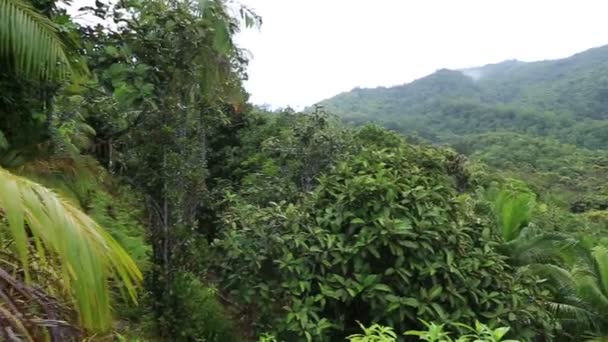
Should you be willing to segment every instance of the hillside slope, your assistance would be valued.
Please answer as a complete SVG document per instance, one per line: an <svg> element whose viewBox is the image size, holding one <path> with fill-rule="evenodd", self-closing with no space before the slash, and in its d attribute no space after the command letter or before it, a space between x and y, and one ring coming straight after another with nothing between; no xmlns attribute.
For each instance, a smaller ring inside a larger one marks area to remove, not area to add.
<svg viewBox="0 0 608 342"><path fill-rule="evenodd" d="M460 70L442 69L428 76L407 84L388 88L362 89L357 88L320 102L326 109L341 116L347 121L357 124L374 121L407 134L416 133L429 140L439 142L454 136L501 131L555 137L562 142L592 149L608 148L608 105L608 45L586 51L564 59L528 63L512 60L480 67Z"/></svg>

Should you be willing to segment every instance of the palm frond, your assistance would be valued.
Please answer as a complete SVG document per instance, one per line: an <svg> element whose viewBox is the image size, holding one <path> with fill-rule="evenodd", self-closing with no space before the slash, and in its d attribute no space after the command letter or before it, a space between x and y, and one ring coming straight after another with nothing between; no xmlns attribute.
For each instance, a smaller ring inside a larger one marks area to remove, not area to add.
<svg viewBox="0 0 608 342"><path fill-rule="evenodd" d="M597 246L591 251L595 261L595 267L596 273L598 277L598 284L603 294L608 297L608 249L603 246Z"/></svg>
<svg viewBox="0 0 608 342"><path fill-rule="evenodd" d="M567 329L581 333L602 326L603 318L585 298L579 296L579 283L573 273L564 268L555 265L547 264L535 264L528 267L533 273L546 279L554 289L556 297L553 301L548 303L549 308Z"/></svg>
<svg viewBox="0 0 608 342"><path fill-rule="evenodd" d="M575 279L573 277L572 273L562 267L550 264L534 264L529 266L531 272L549 281L562 297L568 297L577 292Z"/></svg>
<svg viewBox="0 0 608 342"><path fill-rule="evenodd" d="M566 235L558 233L547 233L533 229L530 227L525 227L515 239L505 243L502 249L506 255L510 256L514 263L520 265L524 265L536 263L547 263L558 262L564 259L572 253L572 250L578 241Z"/></svg>
<svg viewBox="0 0 608 342"><path fill-rule="evenodd" d="M579 296L591 304L597 310L605 313L608 309L608 250L602 246L591 247L580 245L577 251L578 253L572 272L573 277L577 284L578 292Z"/></svg>
<svg viewBox="0 0 608 342"><path fill-rule="evenodd" d="M555 302L550 302L548 305L550 310L559 318L563 325L571 325L576 327L581 332L587 331L587 330L592 328L597 317L595 313L583 307L574 304Z"/></svg>
<svg viewBox="0 0 608 342"><path fill-rule="evenodd" d="M36 183L0 168L0 215L6 220L10 236L14 242L16 252L21 262L27 282L29 278L29 266L31 246L36 246L37 256L43 258L53 255L61 265L61 278L67 294L72 298L80 319L80 324L87 329L98 331L108 329L111 323L110 290L110 279L118 280L132 299L136 300L136 286L141 281L142 276L135 263L125 251L106 231L80 210L50 190Z"/></svg>
<svg viewBox="0 0 608 342"><path fill-rule="evenodd" d="M605 296L598 285L597 278L589 275L585 275L583 276L577 275L577 284L579 296L585 300L589 303L599 311L604 312L608 311L608 297Z"/></svg>
<svg viewBox="0 0 608 342"><path fill-rule="evenodd" d="M40 13L23 0L0 0L0 56L8 59L15 71L25 73L36 77L49 78L53 76L64 77L70 69L70 64L62 42L58 35L56 26L51 20Z"/></svg>
<svg viewBox="0 0 608 342"><path fill-rule="evenodd" d="M504 184L500 187L494 185L487 190L485 195L487 200L492 204L492 210L496 218L499 230L502 236L505 241L510 241L517 238L522 228L526 226L530 220L534 208L536 204L536 196L526 186L515 181L511 181L510 183Z"/></svg>

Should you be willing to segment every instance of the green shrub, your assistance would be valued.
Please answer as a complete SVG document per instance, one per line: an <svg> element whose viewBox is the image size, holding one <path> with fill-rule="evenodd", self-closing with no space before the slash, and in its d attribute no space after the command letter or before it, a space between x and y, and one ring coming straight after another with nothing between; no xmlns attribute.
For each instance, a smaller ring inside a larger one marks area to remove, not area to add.
<svg viewBox="0 0 608 342"><path fill-rule="evenodd" d="M360 326L363 331L363 334L354 334L347 337L348 341L353 342L397 342L397 335L391 327L387 327L376 324L371 325L370 327L366 327L359 323Z"/></svg>
<svg viewBox="0 0 608 342"><path fill-rule="evenodd" d="M110 189L98 189L90 192L90 196L87 205L88 205L87 212L121 244L134 260L143 272L147 272L150 268L150 260L151 248L146 239L146 228L144 224L144 209L142 203L142 199L138 197L138 194L128 187L115 185Z"/></svg>
<svg viewBox="0 0 608 342"><path fill-rule="evenodd" d="M206 286L191 273L179 273L171 284L170 295L168 299L171 303L159 323L165 325L166 331L170 332L172 341L191 341L222 342L239 341L238 333L221 303L219 303L216 290Z"/></svg>
<svg viewBox="0 0 608 342"><path fill-rule="evenodd" d="M518 274L495 249L499 242L491 217L475 217L473 206L458 190L461 180L453 171L453 152L420 147L405 146L386 150L366 150L336 166L334 170L320 179L316 191L301 205L278 204L263 211L238 202L224 217L228 228L216 246L222 257L222 269L229 281L223 284L237 297L257 306L262 315L258 321L277 332L277 337L287 340L302 339L321 341L342 338L356 331L355 321L376 322L403 330L407 327L419 327L419 319L442 322L460 321L469 325L482 318L494 325L510 325L523 338L551 334L552 320L542 306L542 295L533 278Z"/></svg>
<svg viewBox="0 0 608 342"><path fill-rule="evenodd" d="M439 325L432 323L422 322L428 330L422 331L409 331L405 332L405 335L416 336L422 341L433 342L512 342L519 342L516 340L503 340L506 334L510 331L510 327L499 327L493 329L482 323L476 321L474 326L458 323L452 324L460 330L458 337L454 339L447 333L443 331L444 324Z"/></svg>
<svg viewBox="0 0 608 342"><path fill-rule="evenodd" d="M444 330L445 324L428 323L422 320L426 330L411 331L406 331L404 335L417 336L420 341L435 342L518 342L515 340L503 340L503 337L509 332L510 328L506 327L501 327L493 329L482 323L476 321L474 327L459 323L452 324L461 330L457 337L452 338L449 332ZM397 342L397 336L392 328L375 324L367 328L360 324L363 334L354 334L347 337L350 342Z"/></svg>
<svg viewBox="0 0 608 342"><path fill-rule="evenodd" d="M451 338L450 333L444 330L445 324L439 324L422 322L427 330L406 331L404 335L417 336L420 341L435 342L518 342L515 340L502 340L510 329L507 327L501 327L493 329L482 323L476 321L474 327L459 323L452 324L461 330L457 337ZM359 324L364 333L358 334L354 334L347 337L349 342L397 342L397 336L392 328L374 324L369 327Z"/></svg>

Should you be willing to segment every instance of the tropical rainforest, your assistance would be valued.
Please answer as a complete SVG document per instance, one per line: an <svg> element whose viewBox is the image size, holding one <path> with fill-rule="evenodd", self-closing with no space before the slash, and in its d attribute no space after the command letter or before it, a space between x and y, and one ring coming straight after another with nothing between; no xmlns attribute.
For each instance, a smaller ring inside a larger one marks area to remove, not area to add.
<svg viewBox="0 0 608 342"><path fill-rule="evenodd" d="M237 32L262 26L262 18L243 4L219 0L122 0L79 9L98 18L100 25L82 25L69 15L63 2L52 0L0 0L0 341L260 341L442 342L555 341L603 341L608 339L608 187L608 47L596 48L562 60L528 63L513 61L462 70L443 70L400 87L351 90L300 112L288 108L272 111L252 105L244 88L249 54L234 43Z"/></svg>

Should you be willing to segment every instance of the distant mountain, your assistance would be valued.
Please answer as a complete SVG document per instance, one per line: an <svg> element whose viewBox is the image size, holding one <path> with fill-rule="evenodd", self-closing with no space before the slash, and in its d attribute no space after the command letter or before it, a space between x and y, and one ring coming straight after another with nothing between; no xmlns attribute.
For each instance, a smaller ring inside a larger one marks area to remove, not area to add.
<svg viewBox="0 0 608 342"><path fill-rule="evenodd" d="M442 69L430 75L407 84L386 88L363 89L357 88L320 102L326 109L356 124L374 121L407 134L416 133L424 138L437 142L449 141L458 136L499 131L507 131L539 136L552 136L563 142L593 149L608 148L608 45L585 51L564 59L535 62L524 62L512 60L480 67L457 70Z"/></svg>

